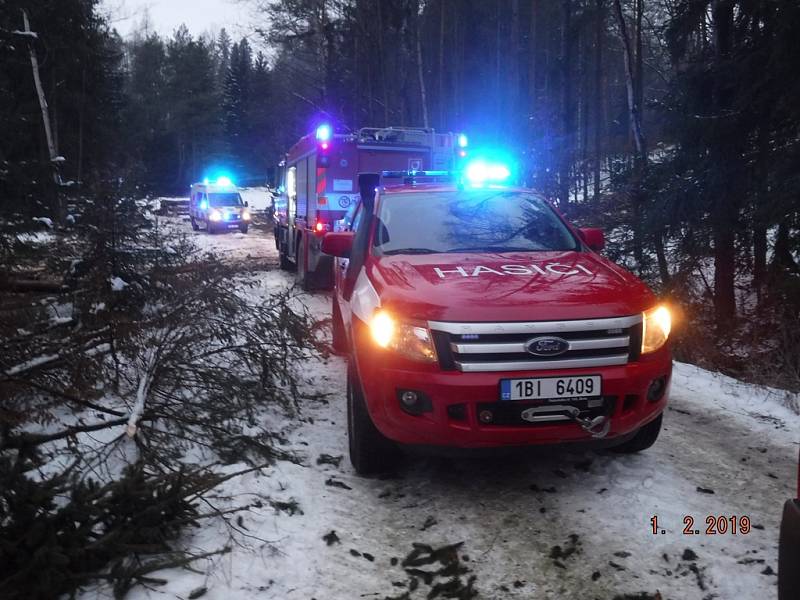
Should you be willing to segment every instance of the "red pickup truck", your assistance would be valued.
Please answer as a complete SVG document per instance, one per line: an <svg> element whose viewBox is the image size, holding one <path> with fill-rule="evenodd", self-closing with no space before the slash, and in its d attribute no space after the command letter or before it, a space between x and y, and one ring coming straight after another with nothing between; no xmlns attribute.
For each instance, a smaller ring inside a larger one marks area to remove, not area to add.
<svg viewBox="0 0 800 600"><path fill-rule="evenodd" d="M779 547L778 586L779 590L779 600L797 600L800 596L800 457L798 457L797 493L795 498L787 500L785 504L781 523Z"/></svg>
<svg viewBox="0 0 800 600"><path fill-rule="evenodd" d="M481 448L588 442L634 452L650 447L657 438L669 392L671 372L670 312L640 280L598 254L604 244L601 230L573 228L548 201L530 190L493 184L509 174L505 168L480 165L456 181L441 173L383 174L404 177L397 185L383 185L379 174L362 174L359 178L360 198L348 231L328 233L322 241L322 251L335 257L333 308L334 345L348 356L348 428L351 461L358 473L366 474L390 468L399 446Z"/></svg>

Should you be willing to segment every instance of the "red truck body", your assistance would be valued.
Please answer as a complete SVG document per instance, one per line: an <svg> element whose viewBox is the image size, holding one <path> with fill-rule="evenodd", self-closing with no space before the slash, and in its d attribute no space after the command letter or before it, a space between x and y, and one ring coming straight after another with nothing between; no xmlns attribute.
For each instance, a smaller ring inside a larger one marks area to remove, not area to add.
<svg viewBox="0 0 800 600"><path fill-rule="evenodd" d="M641 281L586 246L587 233L574 229L547 203L552 214L578 243L569 251L470 251L423 253L421 248L384 256L377 252L379 229L386 224L376 218L367 232L357 232L364 219L356 216L356 232L326 235L325 250L338 255L333 305L335 343L348 354L351 459L359 472L379 470L381 462L356 456L365 437L371 439L369 453L376 457L393 443L431 447L482 448L593 441L607 445L633 443L640 450L655 441L669 393L672 355L668 341L653 352L642 353L643 314L658 304L655 296ZM398 322L411 323L420 339L430 336L436 358L420 361L376 344L373 317L382 311ZM401 193L411 206L424 206L411 199L463 193L457 186L416 184L379 188L372 211L396 222L380 204ZM540 398L511 401L510 385L524 386L527 379L541 386L546 378L565 386L599 384L592 395L579 388L569 399ZM561 356L545 357L531 355L533 344L565 344ZM365 253L353 266L349 254L366 234ZM412 390L422 405L410 408L402 401L404 392ZM608 422L603 436L585 426L593 419ZM511 189L509 193L530 194L530 190ZM359 416L359 403L365 410L367 422ZM653 440L635 441L644 432ZM417 218L427 218L422 209ZM358 210L370 211L363 203Z"/></svg>
<svg viewBox="0 0 800 600"><path fill-rule="evenodd" d="M283 268L296 269L298 281L304 289L330 289L332 282L331 260L320 252L321 237L333 228L333 223L343 217L349 206L358 199L357 178L359 173L392 170L453 169L458 152L457 135L449 133L437 133L431 129L387 127L383 128L363 128L354 133L332 134L321 140L318 133L309 134L300 139L288 152L283 163L281 193L275 204L275 237Z"/></svg>

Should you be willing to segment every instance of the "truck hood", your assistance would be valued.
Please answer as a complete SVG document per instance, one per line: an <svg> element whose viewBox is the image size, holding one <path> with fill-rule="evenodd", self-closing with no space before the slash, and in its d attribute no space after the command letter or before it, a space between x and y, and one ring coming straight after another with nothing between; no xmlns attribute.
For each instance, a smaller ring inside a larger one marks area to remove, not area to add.
<svg viewBox="0 0 800 600"><path fill-rule="evenodd" d="M630 273L594 252L565 252L503 253L460 253L372 257L367 264L367 275L378 294L382 307L411 319L450 321L523 321L580 319L626 316L651 308L656 300L650 289Z"/></svg>

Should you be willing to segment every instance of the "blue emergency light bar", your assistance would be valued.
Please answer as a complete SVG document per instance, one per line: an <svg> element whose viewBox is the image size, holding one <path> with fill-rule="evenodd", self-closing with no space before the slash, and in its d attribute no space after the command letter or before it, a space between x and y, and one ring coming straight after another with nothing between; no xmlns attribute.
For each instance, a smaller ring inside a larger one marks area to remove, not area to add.
<svg viewBox="0 0 800 600"><path fill-rule="evenodd" d="M227 175L218 175L215 180L212 181L209 177L205 177L202 183L205 185L214 185L224 187L235 187L235 183L233 182L232 178Z"/></svg>
<svg viewBox="0 0 800 600"><path fill-rule="evenodd" d="M382 171L381 178L403 179L405 183L415 183L422 179L427 179L429 183L445 181L453 181L468 184L474 186L479 186L488 184L501 185L507 182L511 177L511 171L506 164L489 162L482 160L474 160L467 164L463 171L434 170Z"/></svg>

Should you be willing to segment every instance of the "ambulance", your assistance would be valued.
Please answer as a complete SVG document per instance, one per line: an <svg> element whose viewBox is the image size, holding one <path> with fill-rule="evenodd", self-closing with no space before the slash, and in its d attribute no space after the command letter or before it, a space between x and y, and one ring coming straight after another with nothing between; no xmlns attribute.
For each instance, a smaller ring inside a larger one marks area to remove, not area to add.
<svg viewBox="0 0 800 600"><path fill-rule="evenodd" d="M193 230L197 231L202 228L211 233L236 229L243 233L247 233L251 219L251 214L247 202L243 200L236 186L228 176L221 176L213 180L206 179L191 186L189 209L190 221Z"/></svg>

